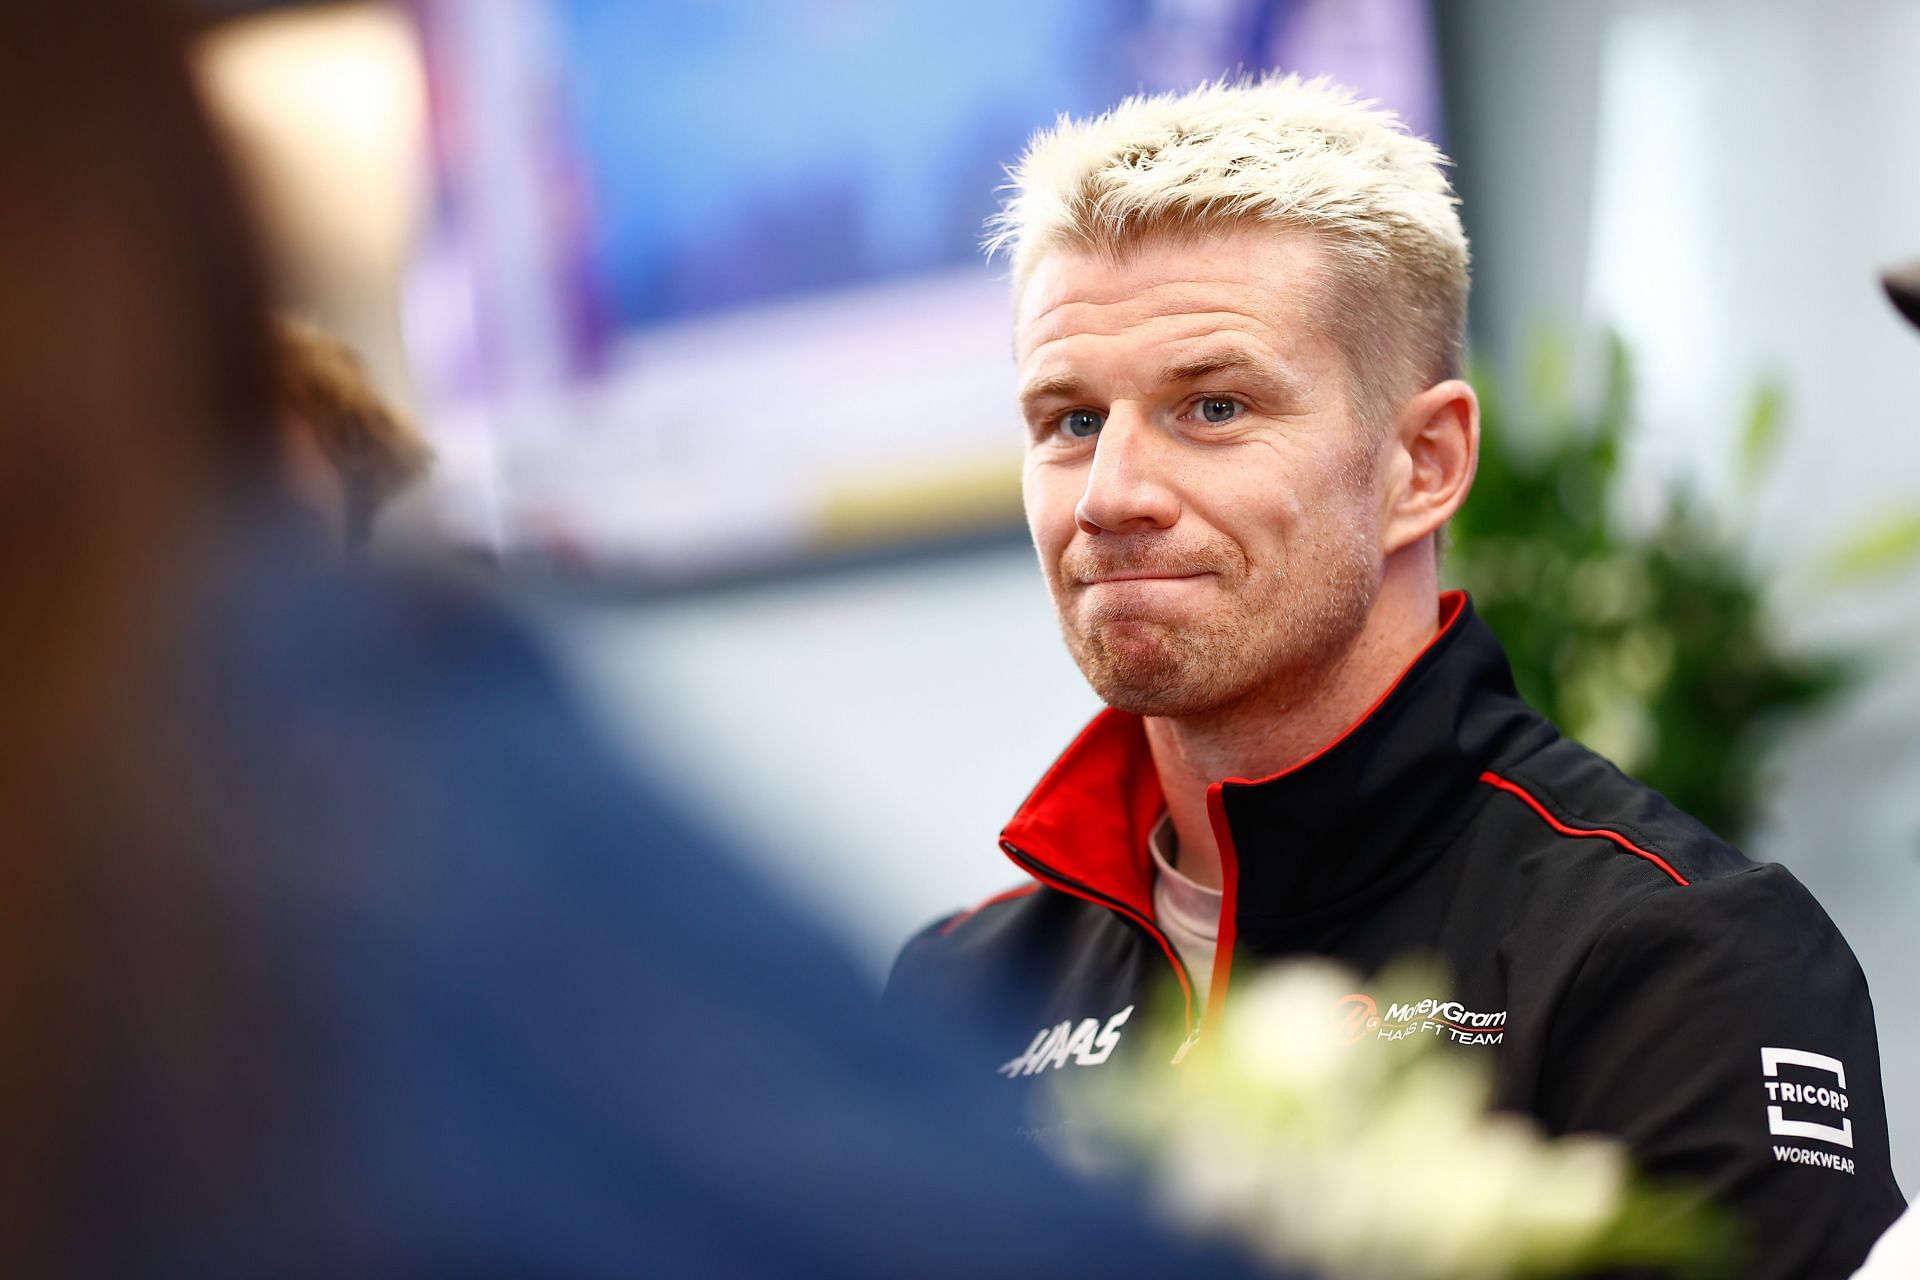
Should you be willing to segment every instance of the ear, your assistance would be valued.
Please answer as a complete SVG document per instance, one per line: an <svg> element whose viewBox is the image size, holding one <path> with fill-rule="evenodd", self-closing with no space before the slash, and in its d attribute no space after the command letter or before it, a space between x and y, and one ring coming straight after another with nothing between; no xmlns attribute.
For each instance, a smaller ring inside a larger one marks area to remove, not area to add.
<svg viewBox="0 0 1920 1280"><path fill-rule="evenodd" d="M1479 442L1479 406L1473 389L1462 380L1450 379L1431 386L1409 400L1395 420L1388 443L1387 484L1383 499L1382 552L1389 556L1439 530L1464 502L1476 471Z"/></svg>

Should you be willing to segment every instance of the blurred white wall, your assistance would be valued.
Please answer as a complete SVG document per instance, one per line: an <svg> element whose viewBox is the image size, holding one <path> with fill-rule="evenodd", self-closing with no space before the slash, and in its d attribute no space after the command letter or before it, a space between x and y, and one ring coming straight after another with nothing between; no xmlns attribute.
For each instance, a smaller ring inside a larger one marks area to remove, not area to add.
<svg viewBox="0 0 1920 1280"><path fill-rule="evenodd" d="M659 766L789 892L842 927L878 987L896 950L917 927L1025 879L997 848L997 834L1050 762L1099 708L1060 640L1031 551L1015 546L689 597L633 608L604 608L569 617L557 636L579 664L590 704L603 711L608 729Z"/></svg>

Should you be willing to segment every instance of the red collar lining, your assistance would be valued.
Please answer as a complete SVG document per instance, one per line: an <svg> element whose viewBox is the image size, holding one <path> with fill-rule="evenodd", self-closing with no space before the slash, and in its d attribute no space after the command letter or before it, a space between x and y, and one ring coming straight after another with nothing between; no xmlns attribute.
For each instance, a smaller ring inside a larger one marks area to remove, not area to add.
<svg viewBox="0 0 1920 1280"><path fill-rule="evenodd" d="M1108 708L1095 717L1048 771L1002 833L1003 840L1067 877L1098 889L1149 920L1153 919L1151 897L1152 875L1147 841L1152 827L1166 808L1140 717Z"/></svg>

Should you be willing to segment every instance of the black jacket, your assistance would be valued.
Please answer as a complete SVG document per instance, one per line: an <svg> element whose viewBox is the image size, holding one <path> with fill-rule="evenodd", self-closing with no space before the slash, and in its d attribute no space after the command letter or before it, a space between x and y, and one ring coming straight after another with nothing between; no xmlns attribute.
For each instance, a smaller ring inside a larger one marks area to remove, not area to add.
<svg viewBox="0 0 1920 1280"><path fill-rule="evenodd" d="M1781 866L1753 863L1668 802L1556 730L1517 696L1503 651L1461 593L1442 597L1440 632L1370 713L1313 758L1270 779L1216 782L1207 797L1226 882L1219 951L1204 1017L1178 955L1154 922L1148 834L1165 807L1139 718L1111 711L1099 715L1048 772L1002 834L1002 848L1034 882L925 930L902 951L887 992L893 1005L937 1004L987 1024L999 1038L975 1067L1007 1076L1009 1089L1070 1083L1070 1074L1129 1057L1172 1060L1182 1048L1142 1011L1172 970L1192 1034L1214 1021L1238 974L1268 957L1328 955L1368 975L1409 956L1437 957L1452 976L1451 1007L1370 1005L1361 992L1348 1010L1356 1036L1430 1035L1495 1059L1498 1105L1538 1117L1550 1132L1601 1131L1624 1137L1648 1174L1706 1184L1747 1221L1755 1249L1750 1276L1848 1276L1904 1204L1891 1174L1877 1045L1866 979L1821 906Z"/></svg>

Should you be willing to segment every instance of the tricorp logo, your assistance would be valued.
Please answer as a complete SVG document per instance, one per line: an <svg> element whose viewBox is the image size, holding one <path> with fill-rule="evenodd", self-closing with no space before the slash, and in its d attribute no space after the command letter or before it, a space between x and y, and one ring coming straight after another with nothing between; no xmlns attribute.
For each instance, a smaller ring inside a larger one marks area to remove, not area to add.
<svg viewBox="0 0 1920 1280"><path fill-rule="evenodd" d="M1770 1136L1803 1139L1848 1149L1854 1147L1851 1120L1844 1115L1850 1107L1844 1063L1839 1059L1799 1049L1769 1046L1761 1049L1763 1084L1768 1100L1766 1111ZM1853 1159L1831 1153L1778 1143L1773 1149L1777 1161L1831 1168L1846 1173L1854 1173ZM1838 1125L1829 1122L1838 1117Z"/></svg>

